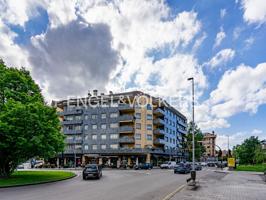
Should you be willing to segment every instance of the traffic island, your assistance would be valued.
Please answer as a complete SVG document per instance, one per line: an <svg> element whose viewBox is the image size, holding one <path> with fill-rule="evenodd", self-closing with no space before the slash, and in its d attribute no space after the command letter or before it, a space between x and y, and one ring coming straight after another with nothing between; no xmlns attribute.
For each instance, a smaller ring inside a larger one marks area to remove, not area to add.
<svg viewBox="0 0 266 200"><path fill-rule="evenodd" d="M76 174L72 172L62 171L44 171L40 170L42 171L17 171L12 174L9 178L0 179L0 188L11 187L22 186L40 184L53 182L65 180L72 178L76 176Z"/></svg>

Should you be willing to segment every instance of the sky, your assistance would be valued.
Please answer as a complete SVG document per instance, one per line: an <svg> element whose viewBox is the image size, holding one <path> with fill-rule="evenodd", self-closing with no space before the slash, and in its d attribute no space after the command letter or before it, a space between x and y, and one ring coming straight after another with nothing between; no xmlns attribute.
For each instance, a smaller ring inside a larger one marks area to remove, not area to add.
<svg viewBox="0 0 266 200"><path fill-rule="evenodd" d="M97 89L101 92L115 92L140 90L155 96L163 97L184 114L191 120L191 83L186 79L193 76L195 80L195 121L203 131L215 131L218 135L217 142L223 149L227 148L227 139L229 135L230 147L240 143L246 138L253 135L266 140L266 0L189 0L91 0L84 1L78 0L0 0L0 56L9 67L25 67L30 71L34 79L40 86L47 102L54 100L85 96L89 90Z"/></svg>

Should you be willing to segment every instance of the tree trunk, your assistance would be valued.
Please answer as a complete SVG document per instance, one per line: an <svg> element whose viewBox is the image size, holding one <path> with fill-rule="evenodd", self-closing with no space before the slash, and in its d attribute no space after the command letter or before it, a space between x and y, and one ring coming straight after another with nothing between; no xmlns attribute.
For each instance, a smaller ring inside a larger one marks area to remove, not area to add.
<svg viewBox="0 0 266 200"><path fill-rule="evenodd" d="M0 169L0 178L7 178L11 175L12 171L10 165L9 167L9 163L4 163L2 164L1 162Z"/></svg>

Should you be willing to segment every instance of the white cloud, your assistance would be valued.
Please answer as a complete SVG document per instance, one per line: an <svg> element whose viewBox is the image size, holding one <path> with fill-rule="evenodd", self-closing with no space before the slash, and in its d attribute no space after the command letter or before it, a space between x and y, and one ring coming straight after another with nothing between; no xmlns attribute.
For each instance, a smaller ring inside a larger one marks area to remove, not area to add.
<svg viewBox="0 0 266 200"><path fill-rule="evenodd" d="M241 4L244 11L244 13L243 17L246 22L251 23L260 23L258 24L265 23L266 21L266 5L265 0L242 0Z"/></svg>
<svg viewBox="0 0 266 200"><path fill-rule="evenodd" d="M266 134L261 130L255 129L249 132L246 131L234 133L235 134L221 134L218 133L216 141L217 145L221 147L223 149L227 150L228 146L228 135L229 135L229 145L230 149L231 149L238 144L240 144L244 142L244 140L252 136L258 137L260 141L266 139Z"/></svg>
<svg viewBox="0 0 266 200"><path fill-rule="evenodd" d="M246 49L250 48L253 44L255 42L255 38L254 37L250 37L248 38L244 41L245 43L245 45Z"/></svg>
<svg viewBox="0 0 266 200"><path fill-rule="evenodd" d="M221 9L220 11L220 15L221 19L223 19L227 13L226 9Z"/></svg>
<svg viewBox="0 0 266 200"><path fill-rule="evenodd" d="M215 116L222 118L226 118L231 116L237 113L242 112L256 113L259 106L266 103L266 63L262 63L253 68L248 66L242 65L238 66L235 70L230 70L226 72L221 79L218 85L217 89L211 92L210 96L210 100L212 107L211 113Z"/></svg>
<svg viewBox="0 0 266 200"><path fill-rule="evenodd" d="M224 49L220 51L211 59L211 60L206 63L203 64L206 65L207 65L211 67L211 68L215 68L219 66L224 66L225 64L233 59L235 55L235 51L231 49Z"/></svg>
<svg viewBox="0 0 266 200"><path fill-rule="evenodd" d="M215 39L214 48L219 47L217 46L221 46L220 45L224 39L225 39L226 35L222 27L220 28L220 32L218 32Z"/></svg>

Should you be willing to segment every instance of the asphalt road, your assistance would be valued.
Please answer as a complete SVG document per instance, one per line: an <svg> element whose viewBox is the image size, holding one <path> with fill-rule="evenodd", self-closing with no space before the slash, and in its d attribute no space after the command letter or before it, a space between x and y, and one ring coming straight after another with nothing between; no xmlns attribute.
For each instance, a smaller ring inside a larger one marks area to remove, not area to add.
<svg viewBox="0 0 266 200"><path fill-rule="evenodd" d="M172 170L166 170L154 169L152 170L103 170L103 177L99 180L91 180L83 181L80 175L72 179L60 182L39 185L0 189L0 199L3 200L74 200L118 200L122 199L131 200L161 200L170 193L172 192L182 185L186 183L186 180L189 176L189 174L185 175L174 174ZM206 170L198 172L198 176L205 176L210 171Z"/></svg>

